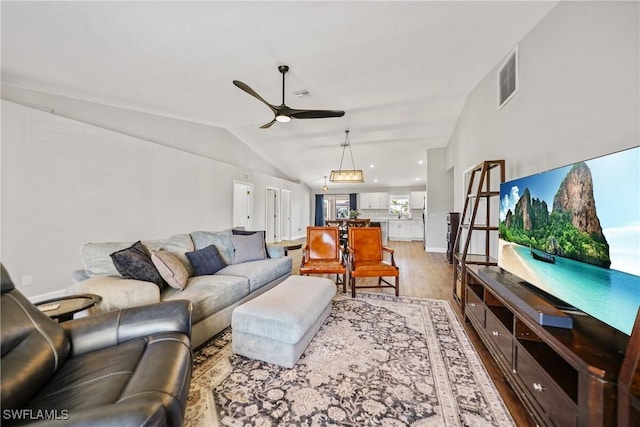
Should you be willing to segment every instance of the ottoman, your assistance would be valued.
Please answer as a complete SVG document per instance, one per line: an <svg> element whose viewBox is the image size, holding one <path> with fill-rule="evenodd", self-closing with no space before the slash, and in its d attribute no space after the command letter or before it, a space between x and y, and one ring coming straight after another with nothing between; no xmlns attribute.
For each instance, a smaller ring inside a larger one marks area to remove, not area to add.
<svg viewBox="0 0 640 427"><path fill-rule="evenodd" d="M247 357L289 368L294 366L331 311L331 302L336 293L336 286L331 280L319 277L291 276L277 286L261 295L235 308L232 313L232 348L234 353Z"/></svg>

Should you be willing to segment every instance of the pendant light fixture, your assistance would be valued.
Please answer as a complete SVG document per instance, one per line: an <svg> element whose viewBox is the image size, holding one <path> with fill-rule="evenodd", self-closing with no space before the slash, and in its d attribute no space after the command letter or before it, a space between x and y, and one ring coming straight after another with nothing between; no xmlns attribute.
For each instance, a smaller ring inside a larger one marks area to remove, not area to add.
<svg viewBox="0 0 640 427"><path fill-rule="evenodd" d="M332 170L330 176L330 181L336 183L364 183L364 178L362 170L356 170L355 165L353 160L353 156L349 139L349 130L345 130L345 140L342 145L343 149L339 170ZM345 152L348 146L352 163L352 169L348 170L349 169L343 170L342 168Z"/></svg>
<svg viewBox="0 0 640 427"><path fill-rule="evenodd" d="M327 192L328 190L327 181L326 183L327 177L328 176L324 176L324 186L322 188L323 192Z"/></svg>

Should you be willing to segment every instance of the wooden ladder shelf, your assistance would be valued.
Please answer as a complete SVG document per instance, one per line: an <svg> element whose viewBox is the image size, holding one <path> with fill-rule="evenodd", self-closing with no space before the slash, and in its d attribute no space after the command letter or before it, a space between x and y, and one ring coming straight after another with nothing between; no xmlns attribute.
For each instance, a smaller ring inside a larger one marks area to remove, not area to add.
<svg viewBox="0 0 640 427"><path fill-rule="evenodd" d="M453 297L460 305L461 310L464 316L465 302L465 285L467 265L474 265L493 266L497 265L497 259L491 256L492 243L497 247L498 217L500 189L499 185L505 181L505 160L486 160L474 167L469 173L469 181L464 206L456 236L454 248L460 248L460 252L456 252L453 257ZM472 241L479 235L484 238L484 243L475 242L474 248L476 252L471 254ZM492 208L492 199L495 199L496 206ZM482 246L479 250L476 246Z"/></svg>

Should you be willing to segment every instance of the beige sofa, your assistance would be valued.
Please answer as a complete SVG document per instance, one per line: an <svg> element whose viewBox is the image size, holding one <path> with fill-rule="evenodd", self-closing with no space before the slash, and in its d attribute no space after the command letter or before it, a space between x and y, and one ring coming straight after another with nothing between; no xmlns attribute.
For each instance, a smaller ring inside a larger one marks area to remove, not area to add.
<svg viewBox="0 0 640 427"><path fill-rule="evenodd" d="M235 307L267 291L291 275L292 259L285 257L283 247L264 244L264 233L260 231L265 257L246 261L247 256L241 239L230 230L217 232L199 231L176 235L163 239L145 241L141 243L147 251L168 251L183 264L188 273L184 289L175 288L166 284L162 286L148 281L124 278L115 266L111 254L132 246L135 242L120 242L88 243L82 246L80 252L85 269L74 272L73 277L74 284L68 289L68 293L92 293L103 298L94 308L90 309L90 313L102 312L163 301L179 299L189 300L193 304L192 324L192 345L196 348L231 324L231 313ZM213 244L226 265L214 274L194 275L194 267L186 254L209 247ZM257 258L252 254L247 258ZM257 238L253 237L254 247Z"/></svg>

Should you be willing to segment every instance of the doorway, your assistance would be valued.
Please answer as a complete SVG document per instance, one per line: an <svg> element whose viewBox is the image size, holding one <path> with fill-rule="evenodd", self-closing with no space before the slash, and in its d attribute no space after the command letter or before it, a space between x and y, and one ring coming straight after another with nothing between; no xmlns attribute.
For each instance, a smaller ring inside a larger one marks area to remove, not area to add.
<svg viewBox="0 0 640 427"><path fill-rule="evenodd" d="M291 240L291 191L287 190L281 190L281 238L283 240Z"/></svg>
<svg viewBox="0 0 640 427"><path fill-rule="evenodd" d="M279 217L280 208L279 201L279 196L280 190L277 188L267 187L265 200L266 204L266 220L265 222L266 226L265 239L266 243L273 243L279 241L280 237L279 228L280 230Z"/></svg>
<svg viewBox="0 0 640 427"><path fill-rule="evenodd" d="M253 222L252 220L253 198L253 184L239 181L234 181L233 186L233 227L244 227L245 230L251 230Z"/></svg>
<svg viewBox="0 0 640 427"><path fill-rule="evenodd" d="M325 220L345 219L349 219L350 203L350 199L348 194L344 195L324 195L324 208Z"/></svg>

